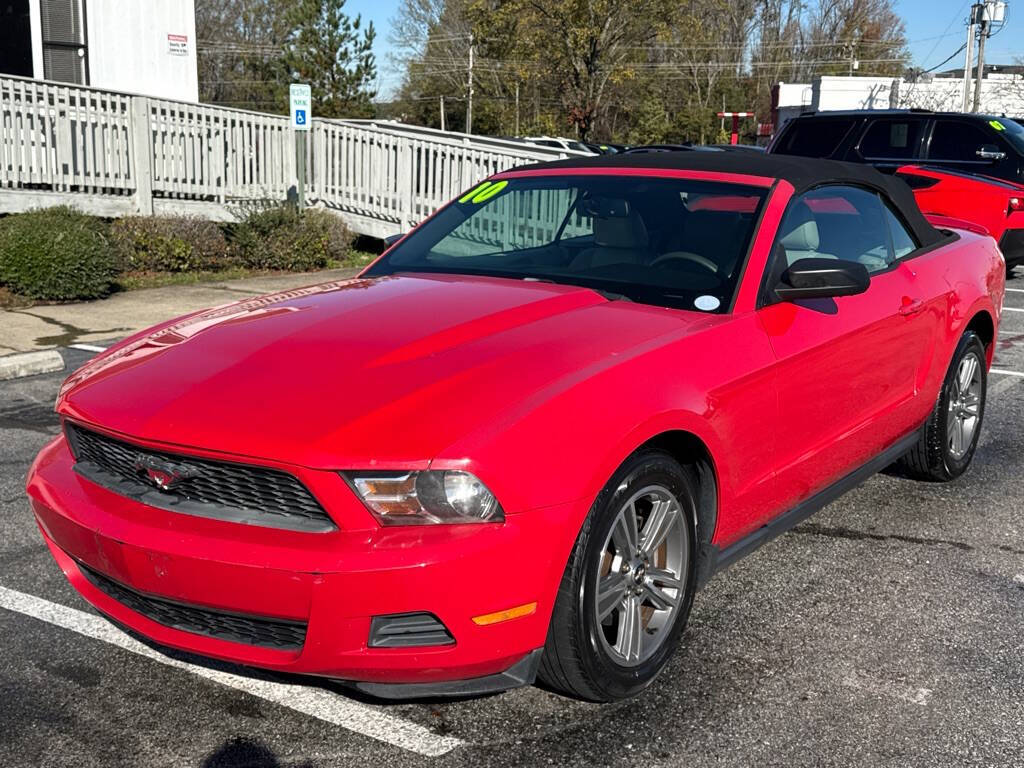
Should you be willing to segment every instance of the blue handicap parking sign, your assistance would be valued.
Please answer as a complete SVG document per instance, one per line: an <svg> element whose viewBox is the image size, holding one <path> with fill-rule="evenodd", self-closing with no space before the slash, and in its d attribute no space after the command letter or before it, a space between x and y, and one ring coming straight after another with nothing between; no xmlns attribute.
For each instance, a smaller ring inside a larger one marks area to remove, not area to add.
<svg viewBox="0 0 1024 768"><path fill-rule="evenodd" d="M297 125L306 125L306 111L303 109L297 109L295 113L295 121Z"/></svg>

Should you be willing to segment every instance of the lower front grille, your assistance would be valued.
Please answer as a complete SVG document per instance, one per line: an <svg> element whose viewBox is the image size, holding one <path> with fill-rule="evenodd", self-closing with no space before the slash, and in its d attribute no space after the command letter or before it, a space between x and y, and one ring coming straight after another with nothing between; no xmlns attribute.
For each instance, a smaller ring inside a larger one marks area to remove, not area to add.
<svg viewBox="0 0 1024 768"><path fill-rule="evenodd" d="M110 597L133 611L167 627L238 643L289 651L300 650L304 643L307 624L303 622L247 616L188 605L142 593L121 584L79 562L78 567L89 582Z"/></svg>

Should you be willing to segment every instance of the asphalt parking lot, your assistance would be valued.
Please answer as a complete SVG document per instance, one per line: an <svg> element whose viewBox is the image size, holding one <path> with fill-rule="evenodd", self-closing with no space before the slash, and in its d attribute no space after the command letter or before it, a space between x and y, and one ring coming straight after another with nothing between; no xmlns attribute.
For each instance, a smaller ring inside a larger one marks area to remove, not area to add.
<svg viewBox="0 0 1024 768"><path fill-rule="evenodd" d="M697 598L682 649L655 685L638 699L608 706L586 705L534 687L479 699L387 705L353 697L336 685L247 672L153 649L109 626L70 589L41 541L22 489L34 453L59 429L51 408L63 373L0 383L0 765L9 766L355 766L370 765L519 766L727 766L1024 765L1024 399L1024 276L1011 281L980 446L969 474L951 486L922 484L880 475L714 580ZM93 353L65 350L69 371Z"/></svg>

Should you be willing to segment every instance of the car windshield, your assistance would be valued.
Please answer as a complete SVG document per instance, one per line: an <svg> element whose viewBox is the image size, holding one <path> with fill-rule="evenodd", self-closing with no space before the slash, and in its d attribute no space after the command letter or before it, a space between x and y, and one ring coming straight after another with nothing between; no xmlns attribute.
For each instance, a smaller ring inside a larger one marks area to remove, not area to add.
<svg viewBox="0 0 1024 768"><path fill-rule="evenodd" d="M1000 131L1005 138L1011 143L1018 152L1024 155L1024 126L1014 120L1006 118L995 118L991 122L992 127ZM996 128L997 125L1002 128Z"/></svg>
<svg viewBox="0 0 1024 768"><path fill-rule="evenodd" d="M708 312L725 312L730 307L767 191L758 187L673 178L580 175L559 177L523 177L484 182L429 219L367 271L372 276L411 272L476 275L577 285L596 289L609 296L638 302Z"/></svg>

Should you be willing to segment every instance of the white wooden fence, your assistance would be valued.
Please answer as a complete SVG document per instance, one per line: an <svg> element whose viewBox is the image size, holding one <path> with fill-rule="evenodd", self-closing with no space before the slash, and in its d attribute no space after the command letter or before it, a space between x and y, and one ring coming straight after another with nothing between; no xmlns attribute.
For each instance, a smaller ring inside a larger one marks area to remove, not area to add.
<svg viewBox="0 0 1024 768"><path fill-rule="evenodd" d="M227 221L245 201L284 200L296 183L297 171L294 135L286 117L11 77L0 75L0 213L17 212L50 205L69 204L87 212L105 216L160 213L189 213ZM516 165L565 157L567 152L508 141L443 132L384 121L336 121L313 118L307 149L307 202L337 211L357 233L380 237L405 231L481 178Z"/></svg>

